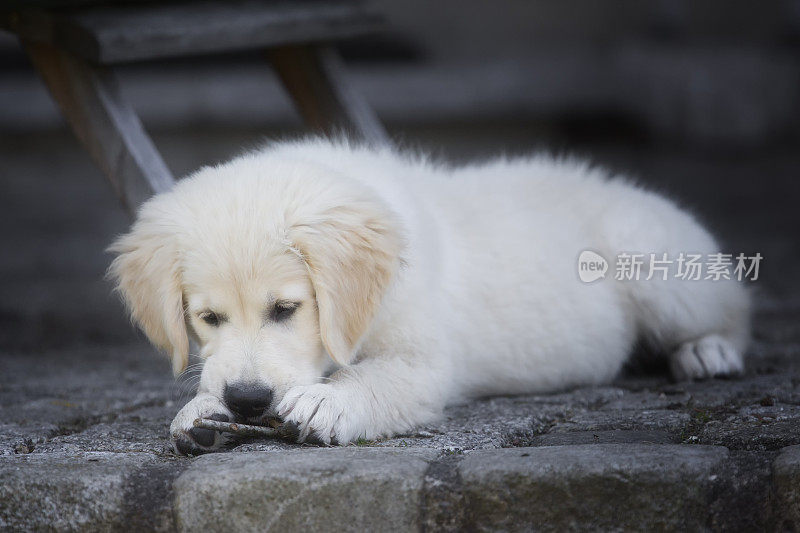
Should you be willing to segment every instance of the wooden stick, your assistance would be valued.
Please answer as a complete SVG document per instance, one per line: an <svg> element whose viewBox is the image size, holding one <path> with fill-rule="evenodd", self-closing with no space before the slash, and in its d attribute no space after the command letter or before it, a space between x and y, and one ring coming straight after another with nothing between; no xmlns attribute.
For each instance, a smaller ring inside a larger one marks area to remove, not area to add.
<svg viewBox="0 0 800 533"><path fill-rule="evenodd" d="M202 418L198 418L193 421L194 427L234 434L243 437L278 438L296 440L297 436L297 430L292 427L287 427L283 424L278 424L274 427L269 427L218 421Z"/></svg>

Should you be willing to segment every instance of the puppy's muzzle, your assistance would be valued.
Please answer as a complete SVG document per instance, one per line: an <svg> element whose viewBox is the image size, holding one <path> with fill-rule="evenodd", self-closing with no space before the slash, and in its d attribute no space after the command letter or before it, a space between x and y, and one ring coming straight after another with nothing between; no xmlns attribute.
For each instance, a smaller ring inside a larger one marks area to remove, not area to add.
<svg viewBox="0 0 800 533"><path fill-rule="evenodd" d="M228 408L238 416L245 419L256 418L261 417L270 406L273 398L273 392L271 388L259 384L249 383L233 383L225 386L224 395L224 401Z"/></svg>

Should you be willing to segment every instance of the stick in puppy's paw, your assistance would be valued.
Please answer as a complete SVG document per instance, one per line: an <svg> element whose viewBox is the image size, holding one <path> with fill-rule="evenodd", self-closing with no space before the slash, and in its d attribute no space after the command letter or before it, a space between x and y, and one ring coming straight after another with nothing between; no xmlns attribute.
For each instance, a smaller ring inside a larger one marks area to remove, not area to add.
<svg viewBox="0 0 800 533"><path fill-rule="evenodd" d="M274 423L274 425L264 426L252 425L212 420L207 418L198 418L193 421L193 426L197 428L207 429L224 433L230 433L242 437L277 438L288 440L296 442L299 435L298 427L294 424L280 423Z"/></svg>

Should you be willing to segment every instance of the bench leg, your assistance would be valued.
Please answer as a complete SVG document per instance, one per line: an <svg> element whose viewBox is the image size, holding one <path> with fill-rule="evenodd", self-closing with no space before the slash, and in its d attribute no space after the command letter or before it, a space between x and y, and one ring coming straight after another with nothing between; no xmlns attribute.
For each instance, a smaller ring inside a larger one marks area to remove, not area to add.
<svg viewBox="0 0 800 533"><path fill-rule="evenodd" d="M268 50L267 53L274 69L282 81L308 126L329 135L345 132L358 138L378 144L389 144L389 138L370 107L352 87L348 84L340 57L332 47L303 45L281 47Z"/></svg>
<svg viewBox="0 0 800 533"><path fill-rule="evenodd" d="M134 111L121 95L115 75L109 68L94 66L64 51L43 43L23 41L23 46L76 135L85 146L96 163L107 176L126 209L131 212L154 193L162 192L170 189L174 183L173 177L143 127Z"/></svg>

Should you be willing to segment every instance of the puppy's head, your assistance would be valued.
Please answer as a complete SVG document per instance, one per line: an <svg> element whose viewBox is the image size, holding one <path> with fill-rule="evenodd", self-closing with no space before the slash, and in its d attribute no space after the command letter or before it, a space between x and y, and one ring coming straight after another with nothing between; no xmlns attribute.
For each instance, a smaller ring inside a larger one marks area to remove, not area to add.
<svg viewBox="0 0 800 533"><path fill-rule="evenodd" d="M401 240L389 210L365 188L343 178L330 176L327 170L303 163L263 161L251 158L214 169L206 169L178 184L173 191L157 196L144 204L132 229L109 248L116 256L109 271L133 318L151 341L170 355L176 375L186 369L190 336L196 340L204 365L198 390L216 395L247 419L262 415L293 386L314 383L330 369L331 359L342 366L352 361L399 263Z"/></svg>

